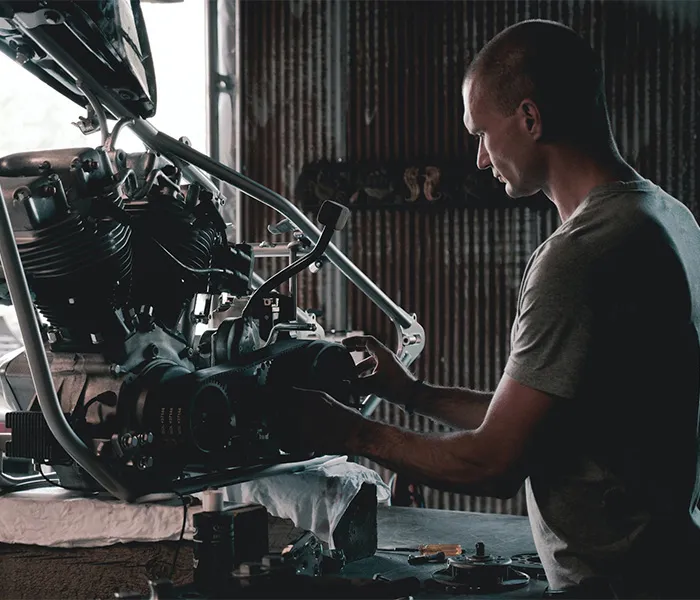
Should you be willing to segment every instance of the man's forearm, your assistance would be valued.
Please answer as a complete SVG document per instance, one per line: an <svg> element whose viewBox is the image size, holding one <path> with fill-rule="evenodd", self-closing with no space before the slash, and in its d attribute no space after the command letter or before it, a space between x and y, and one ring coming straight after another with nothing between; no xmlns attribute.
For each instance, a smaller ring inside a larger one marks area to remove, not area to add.
<svg viewBox="0 0 700 600"><path fill-rule="evenodd" d="M394 471L410 476L416 481L442 490L475 495L510 497L516 493L522 480L519 473L501 471L494 466L492 453L480 442L478 433L473 431L433 434L418 433L375 421L364 420L348 441L346 451L350 453L365 456Z"/></svg>
<svg viewBox="0 0 700 600"><path fill-rule="evenodd" d="M407 403L418 413L432 418L452 427L460 429L475 429L480 426L493 396L492 392L483 392L461 388L450 388L425 383L413 386L410 398L406 398Z"/></svg>

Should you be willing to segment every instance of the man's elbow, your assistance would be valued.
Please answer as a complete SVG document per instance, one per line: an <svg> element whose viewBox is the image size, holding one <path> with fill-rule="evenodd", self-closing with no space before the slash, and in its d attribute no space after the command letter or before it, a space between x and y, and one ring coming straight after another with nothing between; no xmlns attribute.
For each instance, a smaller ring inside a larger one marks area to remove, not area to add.
<svg viewBox="0 0 700 600"><path fill-rule="evenodd" d="M522 488L524 481L527 476L523 468L507 464L493 466L485 480L486 495L496 498L504 500L515 497Z"/></svg>
<svg viewBox="0 0 700 600"><path fill-rule="evenodd" d="M494 487L494 492L491 496L503 500L511 499L516 496L521 489L524 481L520 480L516 482L508 481L510 482L498 482Z"/></svg>

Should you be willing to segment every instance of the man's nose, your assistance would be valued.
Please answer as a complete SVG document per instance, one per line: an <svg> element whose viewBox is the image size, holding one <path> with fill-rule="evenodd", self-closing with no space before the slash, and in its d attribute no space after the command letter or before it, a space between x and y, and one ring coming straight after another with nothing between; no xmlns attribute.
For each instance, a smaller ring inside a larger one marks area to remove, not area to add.
<svg viewBox="0 0 700 600"><path fill-rule="evenodd" d="M484 146L483 140L480 139L479 142L477 155L477 159L476 163L478 168L482 170L489 168L491 164L490 158L488 153Z"/></svg>

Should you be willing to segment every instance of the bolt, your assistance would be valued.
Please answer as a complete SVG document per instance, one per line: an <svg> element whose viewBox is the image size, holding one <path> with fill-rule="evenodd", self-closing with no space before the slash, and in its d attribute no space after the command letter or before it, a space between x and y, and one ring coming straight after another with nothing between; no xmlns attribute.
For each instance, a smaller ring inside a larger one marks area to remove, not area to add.
<svg viewBox="0 0 700 600"><path fill-rule="evenodd" d="M135 436L130 433L126 433L122 435L120 442L123 448L127 449L135 447L139 443Z"/></svg>
<svg viewBox="0 0 700 600"><path fill-rule="evenodd" d="M101 334L99 333L91 333L90 336L91 341L93 345L98 345L102 343L103 342L103 338Z"/></svg>
<svg viewBox="0 0 700 600"><path fill-rule="evenodd" d="M99 167L98 163L94 160L87 159L82 162L82 170L87 173L94 171Z"/></svg>
<svg viewBox="0 0 700 600"><path fill-rule="evenodd" d="M194 349L190 347L186 347L181 350L178 355L181 358L189 358L191 359L194 355L195 354Z"/></svg>
<svg viewBox="0 0 700 600"><path fill-rule="evenodd" d="M58 340L58 336L56 332L52 330L47 333L47 337L48 341L52 344L57 342Z"/></svg>
<svg viewBox="0 0 700 600"><path fill-rule="evenodd" d="M386 577L380 573L375 573L372 577L372 579L376 581L380 581L391 582L392 580Z"/></svg>
<svg viewBox="0 0 700 600"><path fill-rule="evenodd" d="M313 274L314 274L320 271L320 270L324 265L323 261L318 260L320 261L315 261L313 264L308 267L308 270Z"/></svg>
<svg viewBox="0 0 700 600"><path fill-rule="evenodd" d="M68 298L68 304L71 305L75 305L75 298Z"/></svg>
<svg viewBox="0 0 700 600"><path fill-rule="evenodd" d="M137 466L139 470L145 470L153 466L153 458L150 456L140 456L137 462Z"/></svg>
<svg viewBox="0 0 700 600"><path fill-rule="evenodd" d="M149 359L155 359L159 354L159 350L158 346L154 343L149 343L144 349L143 354L144 358Z"/></svg>
<svg viewBox="0 0 700 600"><path fill-rule="evenodd" d="M22 202L26 200L30 197L30 193L27 187L21 187L14 192L13 199L18 202Z"/></svg>
<svg viewBox="0 0 700 600"><path fill-rule="evenodd" d="M121 365L117 364L112 364L110 367L110 374L114 376L118 376L122 373L122 369Z"/></svg>
<svg viewBox="0 0 700 600"><path fill-rule="evenodd" d="M154 437L152 433L148 432L149 433L143 433L138 435L139 445L144 446L153 442Z"/></svg>

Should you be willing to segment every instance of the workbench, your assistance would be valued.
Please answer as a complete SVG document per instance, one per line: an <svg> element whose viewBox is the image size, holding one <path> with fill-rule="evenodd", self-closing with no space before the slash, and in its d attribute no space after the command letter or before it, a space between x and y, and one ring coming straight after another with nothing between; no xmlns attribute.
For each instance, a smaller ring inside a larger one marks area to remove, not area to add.
<svg viewBox="0 0 700 600"><path fill-rule="evenodd" d="M131 590L145 592L147 579L167 576L177 542L119 544L95 548L47 548L17 544L0 544L0 598L111 598L116 591ZM527 517L492 514L379 506L377 515L379 547L410 547L426 543L459 543L471 554L477 541L484 542L488 554L507 556L535 551ZM392 579L414 576L424 580L444 565L436 564L412 566L407 563L408 552L391 552L379 551L373 556L350 563L343 568L342 576L353 578L371 578L376 572ZM192 581L192 563L193 543L185 540L181 543L174 580L178 585ZM485 598L510 598L541 597L546 583L532 579L527 587L508 592L478 595ZM287 526L276 527L277 542L271 539L270 550L296 534L290 521ZM449 594L422 590L415 598L449 598Z"/></svg>
<svg viewBox="0 0 700 600"><path fill-rule="evenodd" d="M462 545L468 554L473 554L477 542L484 542L488 554L510 557L517 554L536 553L527 517L507 515L427 509L392 507L379 507L377 516L378 524L378 548L413 547L428 543L456 543ZM380 550L374 556L348 564L343 571L343 575L349 577L370 577L377 572L390 580L413 576L423 580L430 578L432 573L444 567L438 564L409 565L407 559L410 552L389 552ZM506 592L477 595L484 598L541 598L546 587L546 582L532 578L526 587ZM431 590L421 590L414 598L453 598L456 596Z"/></svg>

